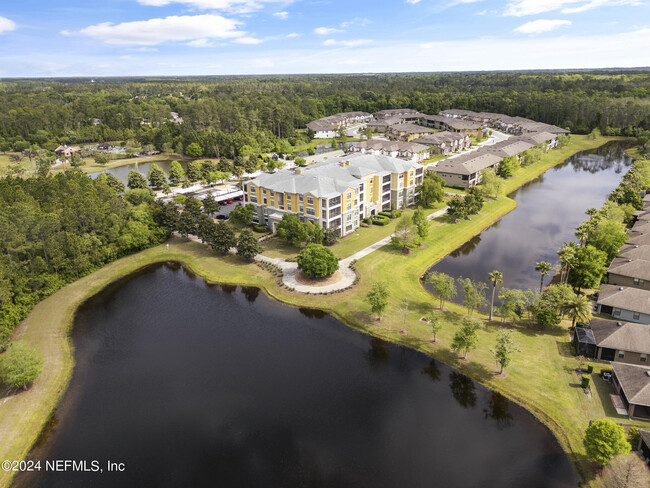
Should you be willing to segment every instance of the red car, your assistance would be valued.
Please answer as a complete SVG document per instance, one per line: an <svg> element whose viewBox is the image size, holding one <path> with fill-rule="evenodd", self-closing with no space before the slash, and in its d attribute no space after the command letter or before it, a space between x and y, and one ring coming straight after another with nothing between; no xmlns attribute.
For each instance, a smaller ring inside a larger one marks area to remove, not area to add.
<svg viewBox="0 0 650 488"><path fill-rule="evenodd" d="M233 200L228 200L227 199L226 204L232 204L233 202Z"/></svg>
<svg viewBox="0 0 650 488"><path fill-rule="evenodd" d="M233 199L240 201L243 201L244 197L242 196L238 196Z"/></svg>

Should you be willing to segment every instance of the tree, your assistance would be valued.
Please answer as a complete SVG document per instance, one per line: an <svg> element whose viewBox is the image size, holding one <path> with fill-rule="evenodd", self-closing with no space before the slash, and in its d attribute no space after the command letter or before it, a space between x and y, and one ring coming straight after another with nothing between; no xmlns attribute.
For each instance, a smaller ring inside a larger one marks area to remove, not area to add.
<svg viewBox="0 0 650 488"><path fill-rule="evenodd" d="M200 214L197 225L197 229L196 233L199 238L202 242L207 243L213 234L215 225L216 225L212 219L205 214Z"/></svg>
<svg viewBox="0 0 650 488"><path fill-rule="evenodd" d="M476 348L478 344L478 335L477 331L479 327L478 320L468 317L463 319L461 327L454 336L452 341L451 348L456 351L464 351L463 358L467 358L467 354Z"/></svg>
<svg viewBox="0 0 650 488"><path fill-rule="evenodd" d="M371 307L371 312L377 314L379 321L380 319L388 304L389 291L387 285L382 282L375 282L366 296L365 301L369 303Z"/></svg>
<svg viewBox="0 0 650 488"><path fill-rule="evenodd" d="M416 227L418 235L420 239L424 239L428 236L429 230L429 222L423 208L419 206L416 210L413 215L412 222Z"/></svg>
<svg viewBox="0 0 650 488"><path fill-rule="evenodd" d="M124 184L116 177L110 173L105 173L101 175L95 180L98 182L103 182L111 188L117 193L123 193L126 189Z"/></svg>
<svg viewBox="0 0 650 488"><path fill-rule="evenodd" d="M464 203L466 208L469 215L473 215L479 213L483 206L485 201L483 196L482 191L479 187L472 187L468 189L467 194L464 199Z"/></svg>
<svg viewBox="0 0 650 488"><path fill-rule="evenodd" d="M486 283L473 281L469 278L461 278L458 279L458 283L460 284L464 294L463 304L468 310L468 314L471 318L473 311L480 308L483 304L485 300L485 290L487 287Z"/></svg>
<svg viewBox="0 0 650 488"><path fill-rule="evenodd" d="M127 183L128 188L132 190L135 189L148 189L147 181L145 177L134 169L130 169L128 176Z"/></svg>
<svg viewBox="0 0 650 488"><path fill-rule="evenodd" d="M617 455L611 458L609 462L602 472L601 481L602 486L609 488L647 488L650 484L650 472L646 464L634 453L630 453L626 455Z"/></svg>
<svg viewBox="0 0 650 488"><path fill-rule="evenodd" d="M154 187L152 188L158 189L162 188L166 183L166 178L165 174L161 168L156 164L152 163L149 170L148 175L149 186Z"/></svg>
<svg viewBox="0 0 650 488"><path fill-rule="evenodd" d="M454 197L449 200L448 205L448 209L447 213L452 221L457 221L463 219L469 215L469 210L463 197Z"/></svg>
<svg viewBox="0 0 650 488"><path fill-rule="evenodd" d="M216 225L212 234L207 242L212 249L223 254L227 254L231 248L237 246L237 242L234 231L230 225L223 221L219 221Z"/></svg>
<svg viewBox="0 0 650 488"><path fill-rule="evenodd" d="M295 159L294 164L299 167L305 167L307 164L305 158L299 157Z"/></svg>
<svg viewBox="0 0 650 488"><path fill-rule="evenodd" d="M592 423L587 427L583 443L588 456L604 467L612 457L630 452L631 447L626 439L624 429L611 420L607 419L600 419Z"/></svg>
<svg viewBox="0 0 650 488"><path fill-rule="evenodd" d="M324 233L322 228L319 224L309 221L305 221L307 222L303 222L307 235L306 242L311 243L322 244L324 239Z"/></svg>
<svg viewBox="0 0 650 488"><path fill-rule="evenodd" d="M583 288L595 288L600 284L602 277L606 270L606 264L607 258L606 254L590 245L576 249L572 267L569 273L568 282L575 288L579 290Z"/></svg>
<svg viewBox="0 0 650 488"><path fill-rule="evenodd" d="M323 244L327 246L331 246L335 244L340 236L340 229L330 228L324 230L323 235L324 233L323 240Z"/></svg>
<svg viewBox="0 0 650 488"><path fill-rule="evenodd" d="M505 178L511 177L521 166L516 156L510 156L503 159L500 163L497 172L498 176Z"/></svg>
<svg viewBox="0 0 650 488"><path fill-rule="evenodd" d="M525 294L522 290L514 289L502 288L497 296L501 302L499 311L504 323L507 318L512 323L513 323L522 317L526 307L527 301Z"/></svg>
<svg viewBox="0 0 650 488"><path fill-rule="evenodd" d="M263 250L257 238L255 237L250 229L244 229L240 234L236 244L237 255L248 261L252 261L256 255L260 254Z"/></svg>
<svg viewBox="0 0 650 488"><path fill-rule="evenodd" d="M408 245L412 242L414 237L413 232L413 226L411 217L406 214L401 217L397 223L394 236L393 237L393 242L396 247L400 248L405 251L408 250Z"/></svg>
<svg viewBox="0 0 650 488"><path fill-rule="evenodd" d="M50 158L44 157L40 157L37 161L37 172L38 176L43 177L47 176L51 168L52 161Z"/></svg>
<svg viewBox="0 0 650 488"><path fill-rule="evenodd" d="M428 316L429 321L429 325L431 329L434 336L433 338L433 342L436 343L438 342L437 338L437 334L442 328L442 324L439 316L433 309Z"/></svg>
<svg viewBox="0 0 650 488"><path fill-rule="evenodd" d="M168 202L156 201L156 210L154 214L154 221L162 228L166 231L167 237L170 237L174 231L179 230L179 214L177 206L174 202Z"/></svg>
<svg viewBox="0 0 650 488"><path fill-rule="evenodd" d="M207 215L212 215L220 210L220 205L218 201L214 197L210 192L202 201L203 205L204 211Z"/></svg>
<svg viewBox="0 0 650 488"><path fill-rule="evenodd" d="M540 293L542 293L543 289L544 277L549 274L552 268L552 266L550 263L543 261L536 263L535 267L535 271L536 271L541 274L540 289Z"/></svg>
<svg viewBox="0 0 650 488"><path fill-rule="evenodd" d="M299 245L307 239L307 231L298 217L294 214L285 213L283 216L281 221L276 225L276 233L279 238L294 243L295 245Z"/></svg>
<svg viewBox="0 0 650 488"><path fill-rule="evenodd" d="M495 270L488 274L489 281L492 283L492 289L490 311L489 320L492 321L493 317L493 312L495 292L497 286L503 283L503 276L501 272L497 270Z"/></svg>
<svg viewBox="0 0 650 488"><path fill-rule="evenodd" d="M248 204L244 205L239 205L233 209L230 213L228 217L231 222L247 226L251 224L252 220L255 210L255 206L252 204Z"/></svg>
<svg viewBox="0 0 650 488"><path fill-rule="evenodd" d="M43 367L43 359L38 350L21 341L12 343L8 350L0 357L0 382L11 387L21 387L27 390L27 385L33 381L41 374Z"/></svg>
<svg viewBox="0 0 650 488"><path fill-rule="evenodd" d="M98 153L93 156L93 158L96 164L103 166L109 163L110 159L108 155L102 153Z"/></svg>
<svg viewBox="0 0 650 488"><path fill-rule="evenodd" d="M569 272L574 259L577 246L575 242L571 241L565 243L562 248L558 252L558 256L560 260L560 282L566 282L568 279Z"/></svg>
<svg viewBox="0 0 650 488"><path fill-rule="evenodd" d="M588 243L597 249L605 252L609 261L618 256L620 247L626 242L629 237L625 229L625 225L621 222L605 219L598 223L590 237Z"/></svg>
<svg viewBox="0 0 650 488"><path fill-rule="evenodd" d="M338 259L331 250L319 244L308 244L299 254L297 257L298 268L308 277L313 278L321 278L330 276L339 269L339 264Z"/></svg>
<svg viewBox="0 0 650 488"><path fill-rule="evenodd" d="M457 290L454 278L444 273L433 271L427 275L426 282L431 285L433 294L440 299L440 310L443 310L444 301L453 299L457 295Z"/></svg>
<svg viewBox="0 0 650 488"><path fill-rule="evenodd" d="M169 181L171 185L176 186L180 184L185 177L185 172L180 163L176 160L171 162L169 173Z"/></svg>
<svg viewBox="0 0 650 488"><path fill-rule="evenodd" d="M481 171L481 177L480 184L484 191L485 195L490 196L496 200L503 192L503 188L504 180L498 176L493 168L488 168Z"/></svg>
<svg viewBox="0 0 650 488"><path fill-rule="evenodd" d="M444 197L444 193L443 189L444 185L444 181L433 171L428 171L425 175L421 184L417 190L418 192L418 203L423 206L428 208L434 205L434 203L443 201Z"/></svg>
<svg viewBox="0 0 650 488"><path fill-rule="evenodd" d="M189 240L189 235L197 233L197 224L195 220L190 213L184 211L179 215L178 226L178 230L182 237Z"/></svg>
<svg viewBox="0 0 650 488"><path fill-rule="evenodd" d="M502 330L498 330L495 347L492 351L498 366L500 366L499 374L502 374L504 369L512 363L512 356L514 353L519 351L518 346L514 338L513 331L509 330Z"/></svg>
<svg viewBox="0 0 650 488"><path fill-rule="evenodd" d="M197 143L196 142L189 144L185 149L185 154L191 158L198 158L202 156L204 151L203 152L203 148Z"/></svg>
<svg viewBox="0 0 650 488"><path fill-rule="evenodd" d="M591 305L589 299L583 295L574 295L570 298L562 305L561 309L562 313L567 315L568 318L572 320L572 327L574 327L577 320L587 323L591 317Z"/></svg>
<svg viewBox="0 0 650 488"><path fill-rule="evenodd" d="M198 161L192 161L187 164L186 178L190 183L194 183L202 179L202 164Z"/></svg>

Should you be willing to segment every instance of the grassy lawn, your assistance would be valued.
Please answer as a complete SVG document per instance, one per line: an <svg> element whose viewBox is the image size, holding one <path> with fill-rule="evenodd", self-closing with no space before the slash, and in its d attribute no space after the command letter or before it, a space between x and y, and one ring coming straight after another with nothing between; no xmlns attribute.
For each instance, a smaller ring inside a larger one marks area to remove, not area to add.
<svg viewBox="0 0 650 488"><path fill-rule="evenodd" d="M627 418L616 415L609 402L607 386L594 376L593 396L589 399L578 386L577 361L569 352L568 322L553 330L541 331L520 327L514 328L520 349L503 378L494 376L495 364L490 352L501 324L485 322L479 333L479 347L464 361L448 347L453 336L466 312L461 306L448 304L449 311L441 313L443 325L438 344L431 344L431 331L418 319L438 304L421 286L419 279L431 265L516 207L516 202L506 197L489 200L480 214L454 225L441 217L430 223L431 231L422 248L407 256L386 246L360 260L357 265L361 278L359 284L345 293L318 296L298 294L276 286L274 277L252 264L246 264L234 256L220 257L201 244L175 239L169 240L169 247L162 245L119 260L64 288L38 304L16 330L14 339L23 340L37 347L45 358L44 372L28 391L0 399L0 459L22 459L28 452L65 389L72 371L73 359L69 333L77 306L106 286L151 263L176 260L207 281L260 287L271 297L291 305L320 308L330 312L351 327L372 335L422 351L453 367L526 407L550 428L571 457L585 484L594 487L600 486L591 464L585 458L582 436L589 421L607 416L622 424L629 424ZM611 139L601 138L588 140L586 136L573 136L568 147L547 153L543 160L519 172L507 182L508 192L577 151L597 146ZM332 249L343 258L392 232L393 220L389 226L359 229L359 236L343 239ZM386 281L390 291L389 306L383 321L375 321L363 299L374 281ZM399 307L402 300L408 300L407 335L398 333L402 326ZM8 486L11 479L10 473L0 471L0 487ZM289 252L269 242L267 252ZM635 421L636 425L650 427L650 423Z"/></svg>
<svg viewBox="0 0 650 488"><path fill-rule="evenodd" d="M361 141L362 139L355 138L348 136L344 138L314 139L308 142L303 142L296 144L293 148L293 153L299 153L307 151L311 148L314 149L318 146L327 147L331 147L332 142L352 142ZM332 148L332 150L336 150L336 148Z"/></svg>
<svg viewBox="0 0 650 488"><path fill-rule="evenodd" d="M420 160L420 164L426 165L435 162L442 160L447 158L448 156L443 154L439 154L433 156L428 159L421 161Z"/></svg>

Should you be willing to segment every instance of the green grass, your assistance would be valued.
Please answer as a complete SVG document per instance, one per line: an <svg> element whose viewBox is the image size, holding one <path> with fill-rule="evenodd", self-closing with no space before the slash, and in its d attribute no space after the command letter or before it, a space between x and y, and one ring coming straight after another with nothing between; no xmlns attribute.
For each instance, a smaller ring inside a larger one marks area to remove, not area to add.
<svg viewBox="0 0 650 488"><path fill-rule="evenodd" d="M442 217L430 223L431 231L422 248L407 256L386 246L356 263L361 279L358 285L345 293L321 296L303 295L276 286L273 276L252 264L246 264L234 256L218 256L201 244L174 239L162 245L112 263L66 287L39 303L16 330L14 339L26 341L39 349L45 358L44 372L28 391L0 399L0 459L22 459L27 454L67 386L72 370L73 358L69 332L78 305L106 286L151 263L169 261L179 262L206 281L260 287L271 297L291 305L320 308L329 312L357 330L422 351L453 367L526 407L552 430L573 461L585 485L599 487L593 466L585 457L582 439L588 421L608 416L623 425L630 424L627 418L616 415L609 404L608 387L594 377L591 399L578 387L577 360L569 354L568 321L555 330L539 331L521 327L514 328L520 349L504 377L494 376L495 364L490 352L500 323L487 323L479 332L479 348L464 361L448 347L465 311L458 305L448 304L449 311L441 313L443 325L438 344L431 344L431 331L418 319L438 304L421 286L419 279L431 265L516 207L516 202L506 197L489 200L480 214L454 225ZM599 138L595 140L572 135L570 146L547 154L542 161L518 173L508 181L508 190L526 181L524 175L530 179L579 150L597 146L611 139ZM363 299L374 281L386 281L390 292L390 303L383 321L376 322ZM377 239L360 234L359 239L339 242L342 255ZM406 337L399 333L402 326L399 305L403 299L410 301ZM0 487L9 486L11 473L0 472ZM391 232L390 228L371 228L373 232ZM634 421L636 425L650 427L650 422Z"/></svg>
<svg viewBox="0 0 650 488"><path fill-rule="evenodd" d="M421 161L420 160L420 164L426 165L431 163L445 159L449 156L444 154L439 154L433 156L428 159Z"/></svg>
<svg viewBox="0 0 650 488"><path fill-rule="evenodd" d="M332 142L352 142L361 141L362 139L355 138L348 136L344 138L314 139L308 142L303 142L296 144L293 148L293 153L300 153L308 151L310 148L314 149L318 146L331 147ZM338 149L336 148L332 148L333 151Z"/></svg>

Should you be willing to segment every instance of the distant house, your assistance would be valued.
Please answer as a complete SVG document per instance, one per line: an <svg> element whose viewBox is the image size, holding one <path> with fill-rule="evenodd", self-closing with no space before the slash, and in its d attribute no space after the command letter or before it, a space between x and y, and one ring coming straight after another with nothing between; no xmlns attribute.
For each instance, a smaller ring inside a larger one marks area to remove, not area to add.
<svg viewBox="0 0 650 488"><path fill-rule="evenodd" d="M650 234L645 233L631 230L628 230L628 239L625 245L640 245L638 246L646 245L650 245Z"/></svg>
<svg viewBox="0 0 650 488"><path fill-rule="evenodd" d="M650 245L626 245L619 250L619 256L613 259L608 269L608 284L613 285L638 288L646 290L650 290Z"/></svg>
<svg viewBox="0 0 650 488"><path fill-rule="evenodd" d="M430 158L430 150L428 146L411 142L375 140L369 140L360 142L349 147L347 152L359 152L365 154L380 154L418 163L417 162Z"/></svg>
<svg viewBox="0 0 650 488"><path fill-rule="evenodd" d="M486 151L501 157L502 159L506 157L515 156L519 159L519 154L534 146L532 143L518 138L511 138L487 147L482 148Z"/></svg>
<svg viewBox="0 0 650 488"><path fill-rule="evenodd" d="M417 139L414 139L413 142L430 146L435 153L440 154L448 154L462 150L470 147L471 143L469 136L465 134L444 131L433 134L430 134Z"/></svg>
<svg viewBox="0 0 650 488"><path fill-rule="evenodd" d="M102 122L101 119L97 118L93 118L92 121L93 125L97 126L101 125Z"/></svg>
<svg viewBox="0 0 650 488"><path fill-rule="evenodd" d="M439 115L423 115L420 119L420 123L425 126L439 130L462 133L474 136L478 136L482 132L483 124L473 121L452 117L447 117Z"/></svg>
<svg viewBox="0 0 650 488"><path fill-rule="evenodd" d="M347 112L339 113L318 119L307 124L307 128L311 134L313 138L333 138L338 136L338 129L341 127L348 127L353 125L366 123L372 121L372 114L365 112L355 111L357 112Z"/></svg>
<svg viewBox="0 0 650 488"><path fill-rule="evenodd" d="M63 156L67 158L71 158L74 154L78 154L80 152L81 148L76 146L68 146L64 144L65 145L61 145L53 152L59 156Z"/></svg>
<svg viewBox="0 0 650 488"><path fill-rule="evenodd" d="M392 117L388 117L370 121L366 125L366 127L370 128L378 132L385 132L389 126L398 124L403 123L403 119L397 116Z"/></svg>
<svg viewBox="0 0 650 488"><path fill-rule="evenodd" d="M108 151L112 149L113 147L111 144L107 143L102 143L97 146L97 148L98 150L103 151Z"/></svg>
<svg viewBox="0 0 650 488"><path fill-rule="evenodd" d="M177 112L170 112L170 117L171 115L170 121L177 124L182 124L184 123L184 119L182 117L181 118Z"/></svg>
<svg viewBox="0 0 650 488"><path fill-rule="evenodd" d="M533 133L528 133L520 137L521 140L528 141L534 145L541 144L546 144L546 149L552 149L557 147L558 141L558 135L547 132L537 132Z"/></svg>
<svg viewBox="0 0 650 488"><path fill-rule="evenodd" d="M650 418L650 368L643 366L622 363L620 362L611 362L613 372L612 376L614 389L621 397L630 417L646 419Z"/></svg>
<svg viewBox="0 0 650 488"><path fill-rule="evenodd" d="M409 142L417 138L435 132L431 129L410 123L403 123L390 126L386 129L386 134L388 137L392 137L398 140Z"/></svg>
<svg viewBox="0 0 650 488"><path fill-rule="evenodd" d="M451 186L462 186L466 188L479 184L481 179L480 171L489 168L497 169L502 158L494 154L486 152L475 151L458 156L452 159L446 159L439 162L434 169L439 176L444 180L446 185Z"/></svg>
<svg viewBox="0 0 650 488"><path fill-rule="evenodd" d="M377 119L389 118L394 117L399 117L403 120L409 119L410 120L416 120L423 115L416 110L405 108L401 108L399 109L389 109L378 111L375 115Z"/></svg>
<svg viewBox="0 0 650 488"><path fill-rule="evenodd" d="M607 361L644 365L648 363L648 355L650 355L650 327L645 324L630 322L623 322L605 319L593 318L590 322L590 328L576 327L573 340L577 353L591 358Z"/></svg>
<svg viewBox="0 0 650 488"><path fill-rule="evenodd" d="M616 320L627 321L646 324L650 324L650 291L631 287L625 287L606 284L601 286L597 303L597 313L611 316Z"/></svg>

